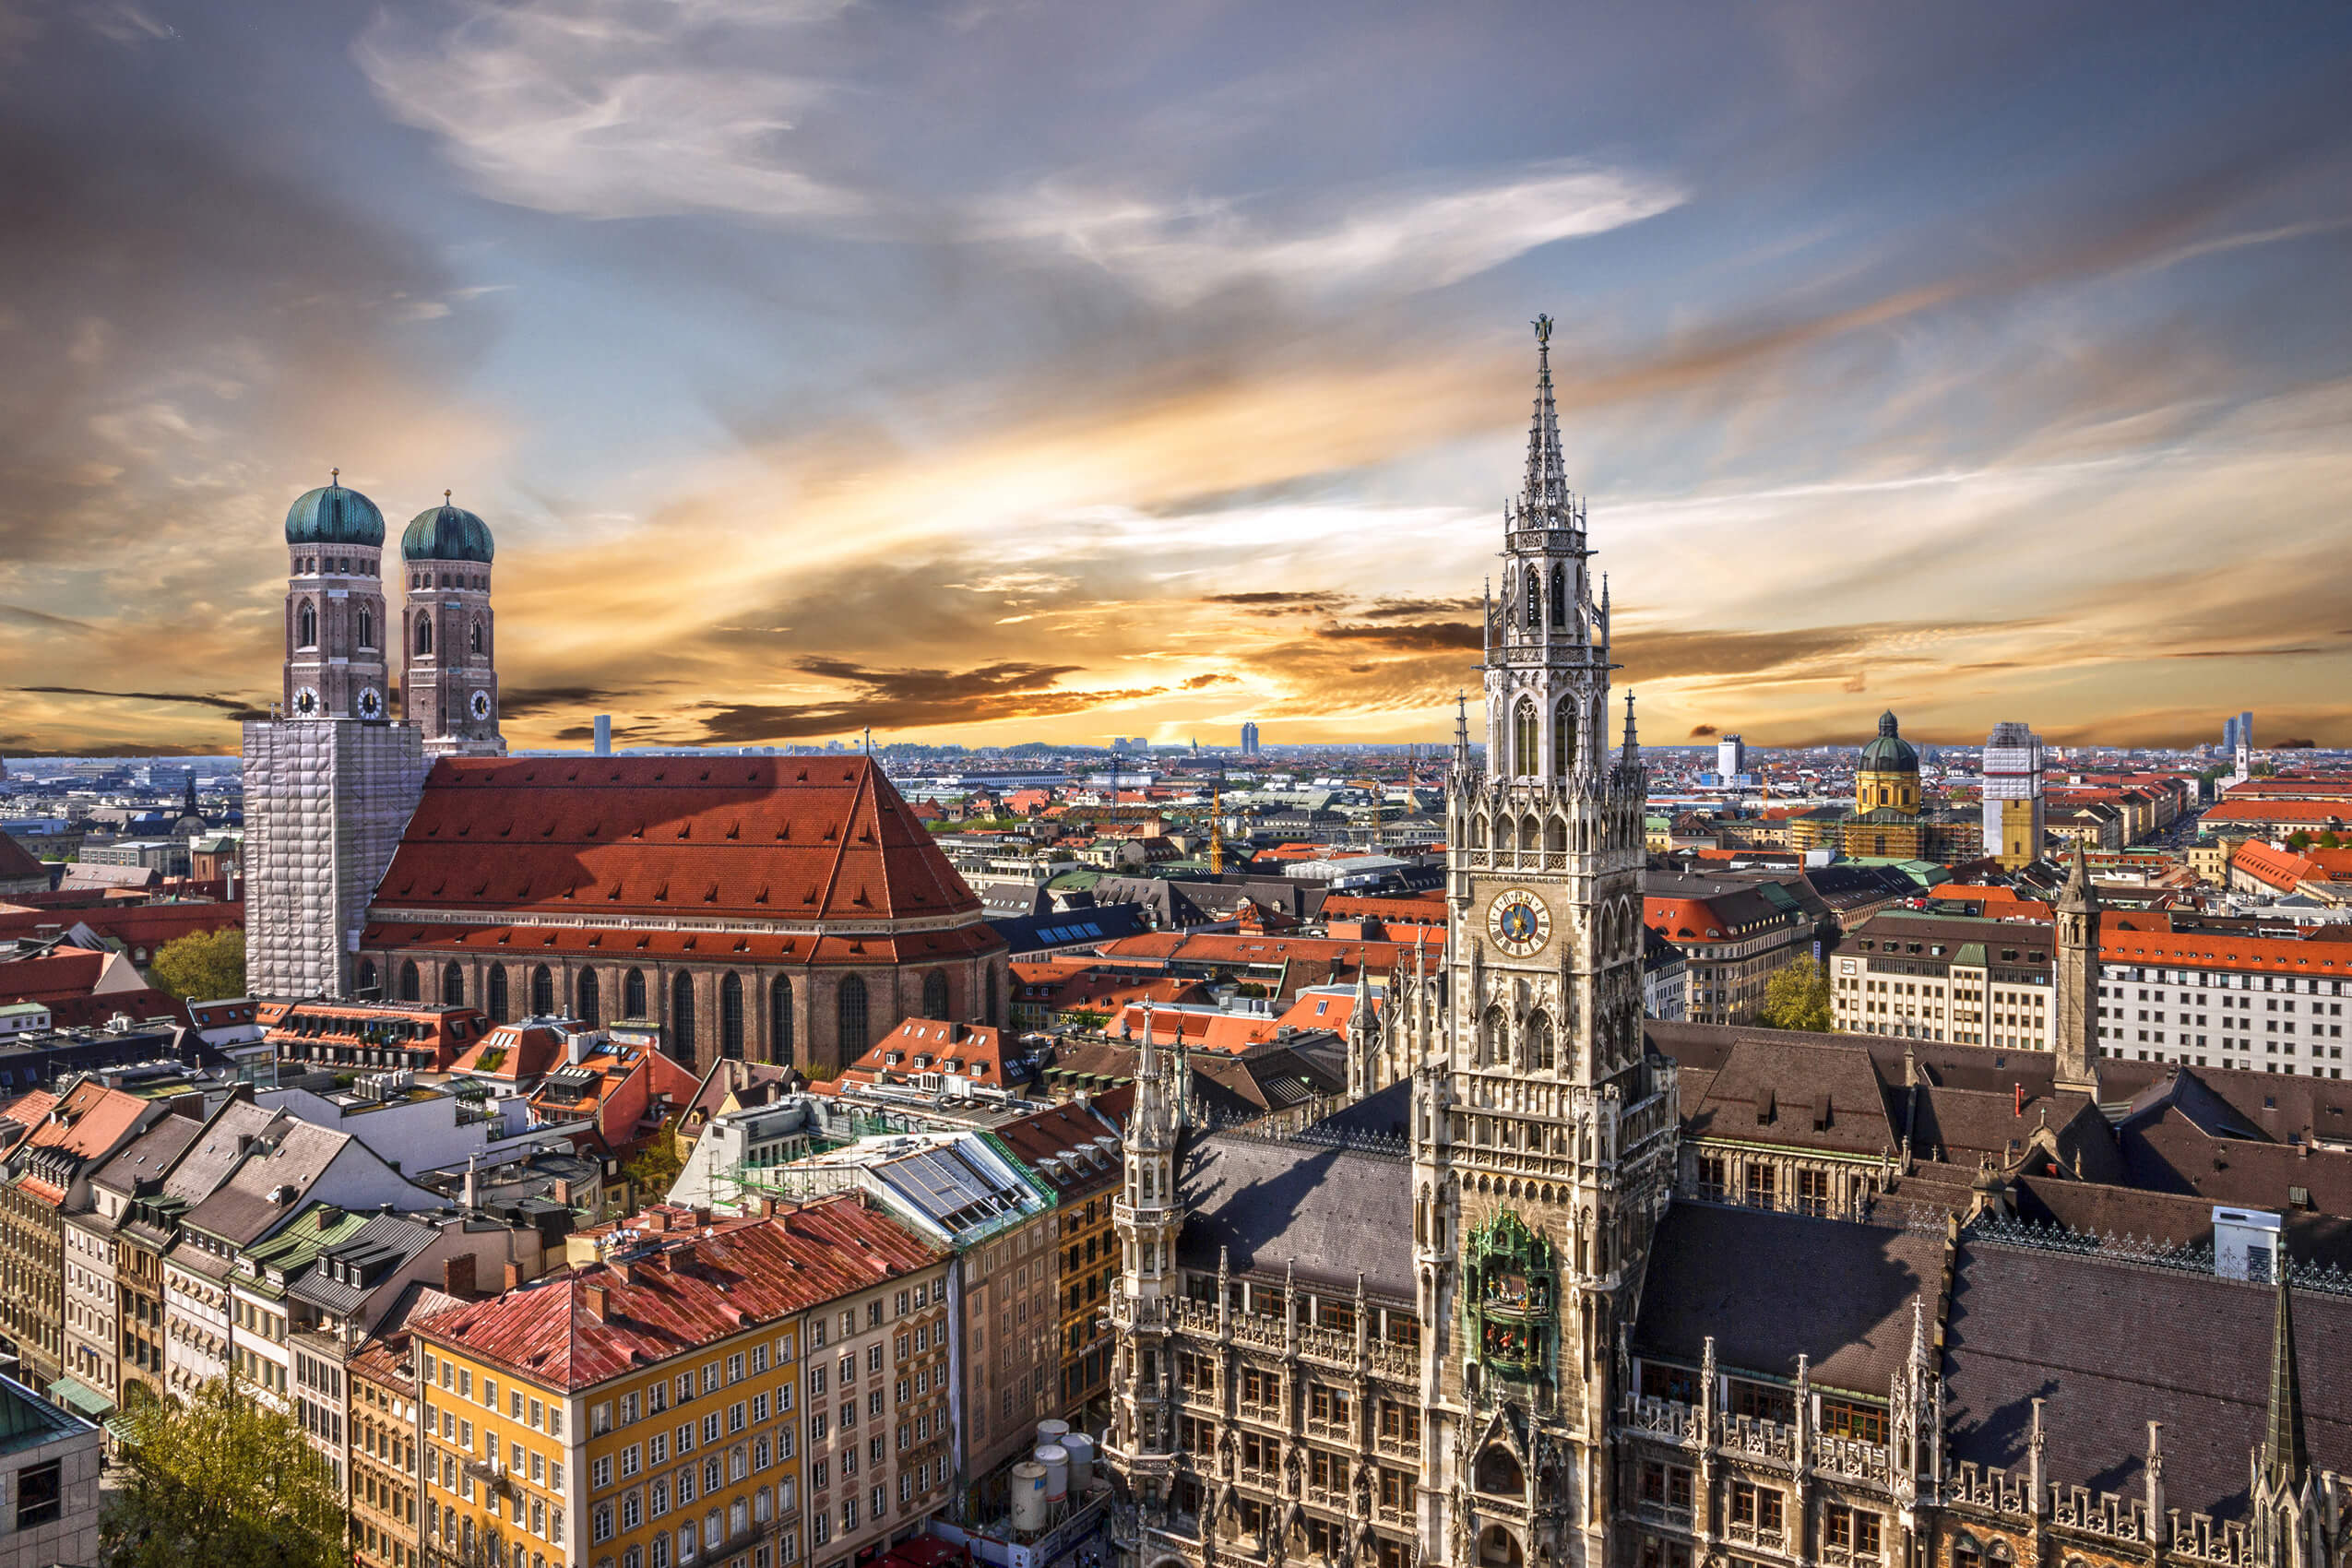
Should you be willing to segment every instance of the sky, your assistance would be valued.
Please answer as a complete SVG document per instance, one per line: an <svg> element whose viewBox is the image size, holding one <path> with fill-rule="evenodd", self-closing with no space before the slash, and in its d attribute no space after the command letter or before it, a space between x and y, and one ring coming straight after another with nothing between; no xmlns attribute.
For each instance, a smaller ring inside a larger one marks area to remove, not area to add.
<svg viewBox="0 0 2352 1568"><path fill-rule="evenodd" d="M1211 0L0 0L0 752L234 752L238 722L279 691L286 506L337 468L398 527L447 489L493 527L505 735L517 746L577 743L604 712L624 743L785 744L854 735L974 744L1134 736L1231 744L1247 719L1272 742L1443 740L1479 654L1475 610L1519 475L1535 369L1529 318L1550 313L1570 481L1584 493L1646 742L1859 742L1890 707L1914 739L1966 742L2013 719L2062 744L2217 742L2223 714L2255 709L2259 740L2352 743L2352 6L2288 5L1230 4Z"/></svg>

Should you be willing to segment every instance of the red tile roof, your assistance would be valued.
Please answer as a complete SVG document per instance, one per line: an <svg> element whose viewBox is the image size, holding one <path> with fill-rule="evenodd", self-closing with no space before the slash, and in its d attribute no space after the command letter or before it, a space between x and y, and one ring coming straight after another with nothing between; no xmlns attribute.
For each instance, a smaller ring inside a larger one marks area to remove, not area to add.
<svg viewBox="0 0 2352 1568"><path fill-rule="evenodd" d="M107 1154L129 1133L152 1102L108 1087L101 1080L90 1077L75 1085L42 1115L18 1146L18 1150L58 1149L86 1161ZM20 1186L53 1204L63 1201L65 1190L47 1179L37 1161L18 1179Z"/></svg>
<svg viewBox="0 0 2352 1568"><path fill-rule="evenodd" d="M1728 934L1718 917L1705 899L1645 897L1644 922L1669 941L1727 941Z"/></svg>
<svg viewBox="0 0 2352 1568"><path fill-rule="evenodd" d="M2121 965L2163 964L2289 973L2334 978L2352 977L2352 952L2344 952L2345 944L2263 937L2231 932L2195 931L2174 932L2163 927L2164 916L2109 912L2101 917L2099 957L2103 963Z"/></svg>
<svg viewBox="0 0 2352 1568"><path fill-rule="evenodd" d="M914 1274L944 1262L948 1255L852 1196L844 1195L769 1218L725 1228L711 1236L651 1237L658 1249L630 1261L602 1264L429 1316L412 1325L420 1340L490 1362L542 1387L576 1392L694 1351L760 1323L774 1322L887 1280Z"/></svg>
<svg viewBox="0 0 2352 1568"><path fill-rule="evenodd" d="M1198 1050L1241 1054L1274 1039L1278 1026L1273 1017L1251 1015L1155 1009L1149 1017L1154 1041L1164 1044L1180 1042ZM1125 1008L1114 1031L1140 1041L1146 1026L1146 1010L1139 1004Z"/></svg>
<svg viewBox="0 0 2352 1568"><path fill-rule="evenodd" d="M1006 1087L1002 1032L991 1027L909 1017L884 1037L841 1074L842 1080L856 1083L903 1082L919 1071L951 1073L996 1088Z"/></svg>
<svg viewBox="0 0 2352 1568"><path fill-rule="evenodd" d="M729 916L870 929L889 919L979 912L980 905L871 758L764 757L444 759L436 763L376 897L378 911L415 908L500 914L525 912L707 918Z"/></svg>
<svg viewBox="0 0 2352 1568"><path fill-rule="evenodd" d="M2293 851L2278 848L2254 838L2239 846L2230 861L2230 869L2249 875L2282 892L2291 892L2307 880L2330 880L2317 862Z"/></svg>
<svg viewBox="0 0 2352 1568"><path fill-rule="evenodd" d="M225 902L122 903L0 911L0 937L18 937L71 929L76 924L85 925L96 936L116 939L128 947L152 950L183 935L244 927L244 904L241 901Z"/></svg>
<svg viewBox="0 0 2352 1568"><path fill-rule="evenodd" d="M41 877L45 883L50 874L49 868L6 833L0 833L0 882Z"/></svg>
<svg viewBox="0 0 2352 1568"><path fill-rule="evenodd" d="M2256 826L2276 823L2288 823L2322 829L2332 826L2342 827L2352 816L2352 803L2342 800L2256 800L2229 798L2206 811L2200 826L2208 830L2235 823Z"/></svg>

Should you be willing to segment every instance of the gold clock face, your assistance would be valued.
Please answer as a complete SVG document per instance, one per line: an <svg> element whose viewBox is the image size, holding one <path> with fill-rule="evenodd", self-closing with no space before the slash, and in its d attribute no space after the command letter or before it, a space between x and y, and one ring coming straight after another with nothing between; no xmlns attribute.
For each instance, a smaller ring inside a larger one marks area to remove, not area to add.
<svg viewBox="0 0 2352 1568"><path fill-rule="evenodd" d="M1508 888L1497 895L1489 907L1490 933L1496 945L1514 957L1528 957L1544 948L1551 932L1549 909L1538 894L1526 888Z"/></svg>

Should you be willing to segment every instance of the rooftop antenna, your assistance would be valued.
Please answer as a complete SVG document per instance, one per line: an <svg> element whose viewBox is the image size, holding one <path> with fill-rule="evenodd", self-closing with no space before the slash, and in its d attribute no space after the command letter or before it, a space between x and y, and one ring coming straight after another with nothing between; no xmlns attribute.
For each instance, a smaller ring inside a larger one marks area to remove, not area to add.
<svg viewBox="0 0 2352 1568"><path fill-rule="evenodd" d="M867 725L863 731L863 752L869 758L873 754L871 725Z"/></svg>

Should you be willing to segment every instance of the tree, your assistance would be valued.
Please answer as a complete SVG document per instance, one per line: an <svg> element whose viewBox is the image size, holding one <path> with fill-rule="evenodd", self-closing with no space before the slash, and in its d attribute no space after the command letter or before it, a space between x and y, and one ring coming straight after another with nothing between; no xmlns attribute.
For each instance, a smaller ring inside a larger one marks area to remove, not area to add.
<svg viewBox="0 0 2352 1568"><path fill-rule="evenodd" d="M120 1487L101 1519L101 1558L113 1568L185 1568L199 1563L225 1568L338 1568L349 1562L341 1503L327 1462L310 1446L295 1419L266 1408L231 1379L217 1379L183 1402L153 1403L132 1412L119 1465Z"/></svg>
<svg viewBox="0 0 2352 1568"><path fill-rule="evenodd" d="M672 1114L645 1144L636 1157L626 1165L624 1174L632 1185L636 1204L665 1201L683 1167L677 1145L678 1116Z"/></svg>
<svg viewBox="0 0 2352 1568"><path fill-rule="evenodd" d="M2317 841L2319 847L2328 849L2335 849L2343 847L2343 838L2341 834L2332 828L2322 833Z"/></svg>
<svg viewBox="0 0 2352 1568"><path fill-rule="evenodd" d="M2285 842L2287 848L2299 853L2310 847L2312 840L2311 835L2306 830L2299 829L2288 835Z"/></svg>
<svg viewBox="0 0 2352 1568"><path fill-rule="evenodd" d="M1830 981L1823 966L1809 957L1797 959L1776 970L1768 980L1764 1000L1756 1020L1763 1028L1825 1032L1833 1028Z"/></svg>
<svg viewBox="0 0 2352 1568"><path fill-rule="evenodd" d="M175 939L158 949L149 968L158 987L183 1000L209 1001L245 995L245 941L243 930L228 929L208 932L196 932Z"/></svg>

